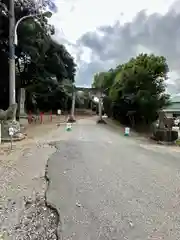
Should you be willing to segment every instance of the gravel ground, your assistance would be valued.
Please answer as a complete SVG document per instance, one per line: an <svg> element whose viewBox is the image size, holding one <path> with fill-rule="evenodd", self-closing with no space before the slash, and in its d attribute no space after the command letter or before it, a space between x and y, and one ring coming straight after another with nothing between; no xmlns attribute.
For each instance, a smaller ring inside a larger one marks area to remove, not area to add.
<svg viewBox="0 0 180 240"><path fill-rule="evenodd" d="M23 144L17 144L16 148L8 155L0 159L0 234L0 240L29 240L31 239L36 240L53 240L57 239L57 228L59 220L58 214L54 208L47 204L45 197L48 183L48 180L45 175L46 164L49 157L57 150L49 143L54 139L59 139L68 137L64 129L64 126L57 128L56 124L55 127L50 131L43 135L43 137L39 136L36 137L32 143L27 141Z"/></svg>
<svg viewBox="0 0 180 240"><path fill-rule="evenodd" d="M57 213L54 209L47 205L44 196L39 196L41 195L36 194L35 198L24 198L24 207L20 214L18 224L14 225L12 228L8 229L8 234L6 229L0 233L2 239L25 240L43 240L45 239L50 240L54 240L58 239L57 236L57 228L59 220L59 217ZM16 202L12 200L8 200L8 207L0 209L0 221L2 225L5 217L8 211L16 211Z"/></svg>

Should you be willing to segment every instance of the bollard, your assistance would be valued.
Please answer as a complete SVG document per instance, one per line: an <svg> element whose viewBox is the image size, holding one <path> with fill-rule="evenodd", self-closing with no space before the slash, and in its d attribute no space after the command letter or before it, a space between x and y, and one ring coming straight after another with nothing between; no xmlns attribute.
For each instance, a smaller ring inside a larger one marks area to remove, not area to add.
<svg viewBox="0 0 180 240"><path fill-rule="evenodd" d="M43 113L41 111L40 116L40 122L42 125L43 121Z"/></svg>
<svg viewBox="0 0 180 240"><path fill-rule="evenodd" d="M32 114L30 110L29 112L28 119L28 123L31 124L32 122Z"/></svg>

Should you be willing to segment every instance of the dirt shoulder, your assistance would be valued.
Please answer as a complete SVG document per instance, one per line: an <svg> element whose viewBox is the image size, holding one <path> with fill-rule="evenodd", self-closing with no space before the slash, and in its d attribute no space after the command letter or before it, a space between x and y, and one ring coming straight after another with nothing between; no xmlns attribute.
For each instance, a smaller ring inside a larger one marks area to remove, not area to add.
<svg viewBox="0 0 180 240"><path fill-rule="evenodd" d="M159 144L156 142L150 139L149 135L139 133L132 130L130 130L130 136L128 137L132 138L139 143L141 147L153 150L154 151L161 151L175 153L180 152L180 144L178 145L163 145ZM104 119L108 126L117 131L122 135L124 135L125 126L121 125L118 121L110 119L111 118L106 118Z"/></svg>
<svg viewBox="0 0 180 240"><path fill-rule="evenodd" d="M13 142L13 148L12 152L10 148L11 144L9 143L2 143L0 146L0 162L6 157L8 156L19 152L20 153L22 152L24 148L29 148L31 144L34 144L35 140L45 137L46 135L55 129L57 129L57 124L65 124L67 116L61 116L60 118L54 115L51 121L48 115L47 114L44 118L43 122L41 125L39 122L30 124L29 125L27 119L21 119L20 122L22 126L22 131L26 136L26 138L25 139L21 141Z"/></svg>
<svg viewBox="0 0 180 240"><path fill-rule="evenodd" d="M48 158L57 150L49 142L54 138L60 138L67 133L64 131L65 126L63 123L57 127L57 121L53 122L47 122L43 124L31 125L26 125L24 131L27 135L27 138L20 142L15 142L12 151L10 151L10 144L8 143L1 145L0 168L0 186L1 184L0 193L0 239L6 240L21 239L29 239L29 235L31 235L31 239L37 239L37 234L40 239L56 239L56 229L58 216L52 207L47 205L45 199L45 193L47 186L47 181L45 178L45 171Z"/></svg>
<svg viewBox="0 0 180 240"><path fill-rule="evenodd" d="M38 141L38 139L45 139L49 133L50 133L57 130L59 126L65 128L67 117L66 115L59 116L55 115L52 116L52 122L49 115L45 115L43 119L43 123L41 125L40 122L29 124L28 125L27 119L21 119L21 123L23 127L22 130L26 137L24 140L18 142L18 141L13 143L13 148L11 151L11 144L9 143L4 143L0 144L0 166L4 160L7 164L8 159L13 157L13 161L15 161L22 153L26 148L29 149L34 143ZM84 118L89 117L87 113L82 115L75 116L77 120Z"/></svg>

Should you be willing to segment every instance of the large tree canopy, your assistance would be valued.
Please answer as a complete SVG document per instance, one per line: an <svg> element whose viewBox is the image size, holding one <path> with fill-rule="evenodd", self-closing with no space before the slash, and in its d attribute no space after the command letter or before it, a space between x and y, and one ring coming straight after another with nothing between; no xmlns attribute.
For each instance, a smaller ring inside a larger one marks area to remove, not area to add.
<svg viewBox="0 0 180 240"><path fill-rule="evenodd" d="M16 22L24 16L28 16L35 13L37 17L26 19L20 23L17 30L18 34L18 45L16 48L16 89L26 88L29 93L27 101L30 105L33 101L37 106L40 102L41 108L47 108L51 109L57 107L56 105L60 104L72 95L68 94L71 90L70 87L74 81L76 66L73 58L62 44L53 41L52 36L55 30L54 30L53 26L49 25L45 14L42 14L41 10L37 8L33 0L15 0L15 14ZM1 108L6 108L8 105L8 90L9 80L8 82L9 74L8 65L9 51L8 47L9 23L9 15L8 11L9 7L9 1L4 0L0 0L0 48L1 70L0 82L1 92L0 98ZM49 4L47 0L45 4Z"/></svg>
<svg viewBox="0 0 180 240"><path fill-rule="evenodd" d="M129 119L128 115L132 115L135 119L136 123L144 122L149 123L155 120L157 116L157 112L168 103L169 96L165 92L165 80L167 79L168 67L166 60L163 56L156 56L153 54L149 55L145 54L141 54L135 58L130 59L128 62L118 66L114 69L111 69L107 72L100 73L95 75L93 83L93 87L98 87L105 91L106 95L105 99L104 99L106 111L110 116L112 114L115 118L123 120L125 123ZM111 111L109 111L111 105Z"/></svg>

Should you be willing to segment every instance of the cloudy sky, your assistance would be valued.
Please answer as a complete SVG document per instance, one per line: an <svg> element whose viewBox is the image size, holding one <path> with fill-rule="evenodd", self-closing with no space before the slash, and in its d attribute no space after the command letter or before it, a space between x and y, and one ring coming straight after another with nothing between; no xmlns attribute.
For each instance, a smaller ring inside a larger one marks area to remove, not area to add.
<svg viewBox="0 0 180 240"><path fill-rule="evenodd" d="M168 87L169 91L173 93L180 92L180 0L176 1L172 0L137 0L133 2L132 0L95 0L54 0L58 7L58 11L53 17L51 21L55 25L56 31L56 40L66 45L69 51L75 58L78 65L78 73L76 79L77 86L90 86L93 78L94 73L108 69L126 61L131 57L136 55L142 52L159 54L167 57L169 65L171 71L169 76L170 80Z"/></svg>

